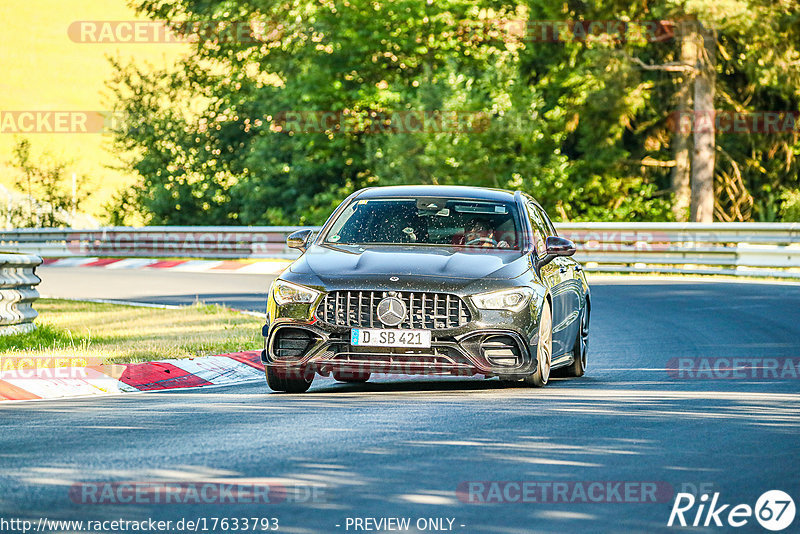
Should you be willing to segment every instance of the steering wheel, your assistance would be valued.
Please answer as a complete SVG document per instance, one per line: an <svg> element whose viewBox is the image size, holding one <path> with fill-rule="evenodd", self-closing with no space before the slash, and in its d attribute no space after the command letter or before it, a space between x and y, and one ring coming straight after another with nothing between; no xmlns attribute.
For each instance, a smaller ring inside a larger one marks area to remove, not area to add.
<svg viewBox="0 0 800 534"><path fill-rule="evenodd" d="M474 239L473 239L465 243L467 245L476 245L482 243L490 243L497 248L498 242L492 238L488 237L479 237Z"/></svg>

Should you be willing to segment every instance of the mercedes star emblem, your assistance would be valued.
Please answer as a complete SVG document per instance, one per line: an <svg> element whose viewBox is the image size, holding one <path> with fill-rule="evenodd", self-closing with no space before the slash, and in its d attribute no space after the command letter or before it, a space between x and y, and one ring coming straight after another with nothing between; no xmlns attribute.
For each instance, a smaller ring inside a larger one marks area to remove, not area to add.
<svg viewBox="0 0 800 534"><path fill-rule="evenodd" d="M377 308L377 314L379 319L384 325L391 326L397 326L404 320L407 312L406 306L403 301L395 297L387 297L380 301Z"/></svg>

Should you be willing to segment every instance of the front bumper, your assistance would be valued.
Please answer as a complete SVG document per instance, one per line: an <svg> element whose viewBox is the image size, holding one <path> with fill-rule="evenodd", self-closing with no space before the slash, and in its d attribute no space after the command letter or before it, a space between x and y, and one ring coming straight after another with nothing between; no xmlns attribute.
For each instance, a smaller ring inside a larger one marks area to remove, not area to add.
<svg viewBox="0 0 800 534"><path fill-rule="evenodd" d="M502 376L506 378L521 378L536 371L536 362L530 347L537 344L535 322L526 319L525 312L508 321L510 312L494 312L505 317L495 323L488 322L486 315L458 329L432 330L431 348L393 348L353 346L350 342L350 328L333 326L316 320L299 320L285 317L277 319L265 329L267 334L262 359L265 365L291 370L313 371L325 377L332 372L340 374L380 373L410 375Z"/></svg>
<svg viewBox="0 0 800 534"><path fill-rule="evenodd" d="M538 343L538 321L546 296L542 285L525 285L535 291L529 303L520 311L478 309L470 300L469 295L490 290L508 289L508 281L478 281L470 287L444 286L440 280L417 279L411 284L402 281L379 284L365 284L356 281L323 287L300 278L292 281L320 291L324 295L311 304L278 304L270 290L267 302L267 324L264 329L265 343L261 358L265 365L291 372L316 372L326 377L331 373L380 373L412 375L500 376L504 378L522 378L536 372L535 348ZM350 344L352 324L333 324L342 318L354 316L369 323L358 327L382 328L378 321L369 321L370 311L377 302L369 299L370 292L400 296L408 305L409 314L399 328L423 328L431 332L431 348L391 348L354 346ZM327 306L336 303L350 313L331 313ZM449 295L462 300L459 305L452 299L446 302L441 295ZM438 309L435 298L431 307L431 293L439 293ZM428 300L419 301L420 293L428 293ZM352 303L339 293L347 293Z"/></svg>

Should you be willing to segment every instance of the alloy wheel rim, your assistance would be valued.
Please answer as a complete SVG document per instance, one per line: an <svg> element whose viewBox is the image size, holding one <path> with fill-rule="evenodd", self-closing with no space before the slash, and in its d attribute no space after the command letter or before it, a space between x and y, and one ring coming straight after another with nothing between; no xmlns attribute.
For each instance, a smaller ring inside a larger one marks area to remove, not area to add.
<svg viewBox="0 0 800 534"><path fill-rule="evenodd" d="M540 365L542 381L546 383L549 379L552 348L552 323L551 312L549 306L544 306L539 326L539 342L537 352L538 365Z"/></svg>
<svg viewBox="0 0 800 534"><path fill-rule="evenodd" d="M583 318L581 322L581 334L580 338L581 350L581 360L583 368L585 369L587 364L588 331L588 311L585 310Z"/></svg>

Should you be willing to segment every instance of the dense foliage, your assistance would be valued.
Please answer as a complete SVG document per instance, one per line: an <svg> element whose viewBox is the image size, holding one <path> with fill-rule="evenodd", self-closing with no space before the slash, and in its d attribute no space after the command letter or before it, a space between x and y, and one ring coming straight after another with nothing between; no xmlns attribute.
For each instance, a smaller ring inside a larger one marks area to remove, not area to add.
<svg viewBox="0 0 800 534"><path fill-rule="evenodd" d="M69 171L73 162L56 157L47 152L37 155L33 154L30 140L26 138L18 138L13 148L13 159L9 162L15 172L15 184L20 191L24 191L24 195L15 194L0 185L0 190L6 195L7 201L0 205L0 224L8 228L23 228L62 227L85 224L82 217L76 217L83 203L92 193L88 190L86 177Z"/></svg>
<svg viewBox="0 0 800 534"><path fill-rule="evenodd" d="M407 183L464 184L527 190L557 218L575 220L672 220L672 181L675 96L686 74L648 66L675 64L680 50L671 32L677 22L697 18L716 30L716 108L734 111L800 111L800 8L789 0L559 1L396 0L391 2L308 0L135 0L136 7L152 19L238 26L244 21L256 28L253 38L199 38L182 64L154 72L115 60L119 74L111 84L115 109L130 118L115 137L116 147L142 178L139 186L119 203L140 211L152 224L312 224L322 222L343 196L363 186ZM794 132L766 134L717 134L716 170L718 219L774 220L780 216L780 200L798 188L799 127ZM417 131L380 129L380 116L406 112L426 117L458 112L469 122ZM635 21L624 34L577 35L575 30L544 38L539 31L557 21ZM320 117L309 112L332 112L349 126L337 129L334 122L311 121L298 129L286 116Z"/></svg>

